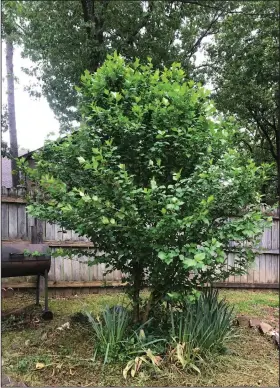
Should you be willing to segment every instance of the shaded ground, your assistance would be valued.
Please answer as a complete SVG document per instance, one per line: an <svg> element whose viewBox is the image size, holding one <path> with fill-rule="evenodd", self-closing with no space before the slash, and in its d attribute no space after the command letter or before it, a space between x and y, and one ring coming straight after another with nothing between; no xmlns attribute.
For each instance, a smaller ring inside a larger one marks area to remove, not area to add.
<svg viewBox="0 0 280 388"><path fill-rule="evenodd" d="M6 322L2 327L2 372L12 377L16 381L21 381L31 386L179 386L278 386L278 352L271 342L252 330L239 328L237 332L238 338L233 338L229 346L230 354L213 358L210 363L205 365L201 376L193 374L179 372L169 367L165 368L161 374L156 375L147 370L132 380L124 380L122 376L123 365L117 364L104 367L92 359L94 351L94 342L91 334L80 326L71 324L69 329L62 331L56 330L60 325L69 321L69 315L85 308L97 313L106 305L123 304L126 300L122 294L94 295L74 297L70 299L51 300L50 305L55 317L52 322L41 322L36 314L25 322ZM234 304L237 313L261 318L271 324L277 319L278 309L278 294L272 292L228 291L220 292L230 302ZM3 301L2 310L30 305L34 300L33 296L20 295Z"/></svg>
<svg viewBox="0 0 280 388"><path fill-rule="evenodd" d="M9 377L7 375L3 375L2 373L1 380L1 387L25 387L27 386L23 383L19 383L13 380Z"/></svg>

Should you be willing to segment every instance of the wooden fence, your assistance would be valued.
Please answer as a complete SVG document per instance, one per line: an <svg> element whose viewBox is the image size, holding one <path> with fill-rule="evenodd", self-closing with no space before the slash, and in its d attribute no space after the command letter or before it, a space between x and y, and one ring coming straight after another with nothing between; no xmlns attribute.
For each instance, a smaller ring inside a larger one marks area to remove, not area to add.
<svg viewBox="0 0 280 388"><path fill-rule="evenodd" d="M75 289L74 294L79 289L89 290L91 288L97 288L105 285L110 286L115 286L120 285L122 275L120 271L114 271L110 274L104 275L105 266L101 264L90 267L86 264L87 260L86 251L92 245L87 238L78 236L74 231L63 231L61 227L55 224L50 224L36 219L27 214L26 207L25 193L23 190L7 189L2 187L2 196L1 200L2 210L1 217L2 241L6 243L11 243L26 241L31 242L35 232L37 242L42 242L46 243L54 250L58 247L73 247L85 250L85 255L77 260L71 260L63 258L52 258L51 269L49 275L49 284L51 288L60 288ZM250 288L279 288L279 210L273 214L273 226L265 230L263 234L261 244L262 254L257 256L254 264L248 274L241 276L231 276L227 281L217 284L219 287ZM33 277L21 277L23 278L6 279L2 279L3 285L11 286L14 288L31 288L35 286L35 281ZM234 264L234 255L230 254L228 257L228 265Z"/></svg>

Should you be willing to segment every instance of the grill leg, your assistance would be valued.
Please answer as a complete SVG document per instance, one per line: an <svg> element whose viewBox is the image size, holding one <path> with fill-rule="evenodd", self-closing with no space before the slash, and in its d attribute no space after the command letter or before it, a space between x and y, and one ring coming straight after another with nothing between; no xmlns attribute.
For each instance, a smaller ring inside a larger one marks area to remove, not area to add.
<svg viewBox="0 0 280 388"><path fill-rule="evenodd" d="M45 282L45 307L43 312L42 317L44 320L52 320L53 318L53 314L48 308L48 272L46 269L44 274Z"/></svg>
<svg viewBox="0 0 280 388"><path fill-rule="evenodd" d="M44 274L45 282L45 311L48 311L48 272L49 271L45 270L45 276Z"/></svg>
<svg viewBox="0 0 280 388"><path fill-rule="evenodd" d="M40 290L40 275L37 275L36 290L36 305L39 306Z"/></svg>

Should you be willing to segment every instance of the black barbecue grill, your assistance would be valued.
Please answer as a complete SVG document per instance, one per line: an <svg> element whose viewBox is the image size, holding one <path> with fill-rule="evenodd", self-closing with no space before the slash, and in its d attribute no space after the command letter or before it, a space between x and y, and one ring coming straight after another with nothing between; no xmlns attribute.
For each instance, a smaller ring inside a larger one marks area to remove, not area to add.
<svg viewBox="0 0 280 388"><path fill-rule="evenodd" d="M1 278L14 277L37 275L36 290L36 305L39 305L40 289L40 276L44 277L45 281L45 304L42 316L43 319L49 320L53 318L53 314L48 308L48 274L51 264L51 257L49 251L48 253L49 247L44 244L14 243L14 244L2 242L1 267Z"/></svg>

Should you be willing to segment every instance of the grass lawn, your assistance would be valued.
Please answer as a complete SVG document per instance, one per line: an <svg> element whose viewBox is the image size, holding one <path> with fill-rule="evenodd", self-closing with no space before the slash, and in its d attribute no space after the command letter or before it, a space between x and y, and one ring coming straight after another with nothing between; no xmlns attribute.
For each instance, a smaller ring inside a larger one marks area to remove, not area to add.
<svg viewBox="0 0 280 388"><path fill-rule="evenodd" d="M229 354L215 357L204 366L201 375L179 371L167 365L159 375L146 369L134 378L123 379L122 370L125 365L117 364L105 366L96 361L91 360L94 352L94 343L91 333L79 325L70 323L70 328L63 331L56 330L60 325L68 322L71 314L86 308L94 313L98 313L107 305L123 304L126 300L123 294L113 294L109 295L83 295L75 298L50 300L50 307L54 314L54 320L50 322L39 322L33 321L27 326L21 327L20 325L15 327L2 325L2 371L16 380L24 382L30 386L163 386L278 386L279 379L278 372L278 362L279 354L274 345L265 338L249 329L237 328L238 337L234 338L229 345ZM222 296L235 306L236 313L256 317L260 317L269 323L275 324L278 319L278 310L279 300L278 293L266 291L259 292L247 291L231 291L227 290L220 292ZM33 303L34 296L22 294L3 300L2 311ZM42 363L43 369L36 369L36 363Z"/></svg>

